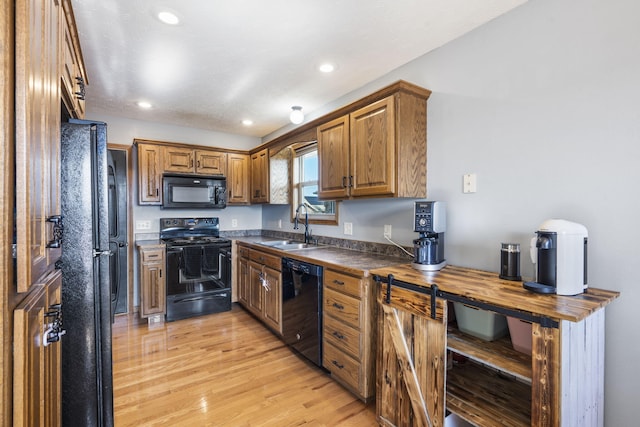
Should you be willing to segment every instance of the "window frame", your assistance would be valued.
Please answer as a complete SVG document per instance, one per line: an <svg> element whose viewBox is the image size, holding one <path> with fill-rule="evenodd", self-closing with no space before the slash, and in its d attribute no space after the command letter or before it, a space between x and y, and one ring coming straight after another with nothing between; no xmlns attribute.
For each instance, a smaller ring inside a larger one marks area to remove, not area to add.
<svg viewBox="0 0 640 427"><path fill-rule="evenodd" d="M301 158L305 155L314 152L318 152L317 141L312 141L292 145L291 169L292 174L291 177L291 221L294 222L296 208L300 205L300 201L302 197L302 184L319 186L319 176L314 180L301 182L300 180L303 173L302 169L302 163ZM335 225L339 224L338 210L339 206L338 201L334 200L323 200L323 202L333 202L335 214L314 214L310 209L308 215L310 224Z"/></svg>

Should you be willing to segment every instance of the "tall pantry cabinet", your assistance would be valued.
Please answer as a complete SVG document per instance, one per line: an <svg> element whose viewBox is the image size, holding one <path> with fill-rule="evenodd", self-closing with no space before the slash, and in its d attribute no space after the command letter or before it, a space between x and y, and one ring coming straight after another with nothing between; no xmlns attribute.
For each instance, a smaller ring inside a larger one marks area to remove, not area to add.
<svg viewBox="0 0 640 427"><path fill-rule="evenodd" d="M0 360L0 424L18 426L45 425L60 426L60 342L49 340L47 331L59 317L61 274L54 266L60 256L62 233L60 197L60 142L61 104L70 116L80 118L84 115L83 86L86 79L70 0L16 0L4 2L0 35L2 54L1 64L4 81L1 92L3 104L0 122L2 129L2 194L0 198L2 217L2 243L0 269L0 297L1 309L0 340L3 344ZM67 88L64 69L74 78Z"/></svg>

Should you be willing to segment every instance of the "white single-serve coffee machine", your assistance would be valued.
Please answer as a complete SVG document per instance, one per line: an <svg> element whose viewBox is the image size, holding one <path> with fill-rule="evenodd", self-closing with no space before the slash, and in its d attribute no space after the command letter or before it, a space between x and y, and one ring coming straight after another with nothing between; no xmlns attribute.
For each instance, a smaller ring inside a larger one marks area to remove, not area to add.
<svg viewBox="0 0 640 427"><path fill-rule="evenodd" d="M587 249L588 233L586 227L580 224L560 219L550 219L543 222L536 233L538 237L532 238L531 257L536 267L536 282L524 282L523 287L531 291L546 294L569 295L576 295L582 293L587 287Z"/></svg>
<svg viewBox="0 0 640 427"><path fill-rule="evenodd" d="M414 231L419 232L421 237L414 240L414 261L412 265L415 269L430 271L436 271L441 269L446 265L446 261L444 257L444 233L446 230L446 207L444 202L438 201L416 201L414 208Z"/></svg>

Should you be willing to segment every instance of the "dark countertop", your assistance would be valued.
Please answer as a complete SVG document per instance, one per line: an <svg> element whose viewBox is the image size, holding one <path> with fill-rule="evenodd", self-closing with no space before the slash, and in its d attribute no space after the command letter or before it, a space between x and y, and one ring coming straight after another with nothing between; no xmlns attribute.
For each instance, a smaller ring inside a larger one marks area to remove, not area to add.
<svg viewBox="0 0 640 427"><path fill-rule="evenodd" d="M322 245L311 249L305 249L285 251L258 244L258 242L273 241L282 240L274 238L267 238L263 236L251 236L249 237L240 237L235 239L238 243L247 244L254 249L278 255L283 257L292 258L329 268L338 268L342 271L346 271L358 275L368 276L370 270L385 267L394 266L411 262L411 257L401 258L380 254L370 253L354 250Z"/></svg>

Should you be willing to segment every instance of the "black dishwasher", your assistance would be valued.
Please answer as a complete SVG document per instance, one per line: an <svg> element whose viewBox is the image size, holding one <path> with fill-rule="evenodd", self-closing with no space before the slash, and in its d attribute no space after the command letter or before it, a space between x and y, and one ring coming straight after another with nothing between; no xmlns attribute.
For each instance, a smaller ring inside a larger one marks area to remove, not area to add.
<svg viewBox="0 0 640 427"><path fill-rule="evenodd" d="M323 267L288 258L282 258L282 292L283 302L282 307L283 335L285 343L317 365L322 367L322 285Z"/></svg>

